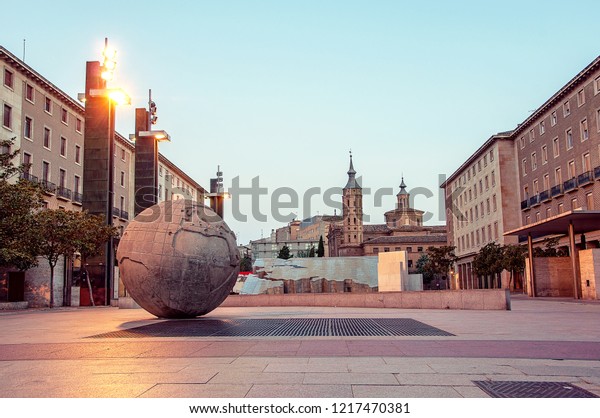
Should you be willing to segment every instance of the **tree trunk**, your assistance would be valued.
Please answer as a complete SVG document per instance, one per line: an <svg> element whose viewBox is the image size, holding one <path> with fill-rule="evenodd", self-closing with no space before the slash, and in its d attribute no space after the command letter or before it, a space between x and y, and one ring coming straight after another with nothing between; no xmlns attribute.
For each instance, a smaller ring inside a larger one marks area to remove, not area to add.
<svg viewBox="0 0 600 418"><path fill-rule="evenodd" d="M54 267L55 267L51 262L50 264L50 298L49 307L52 308L54 307Z"/></svg>

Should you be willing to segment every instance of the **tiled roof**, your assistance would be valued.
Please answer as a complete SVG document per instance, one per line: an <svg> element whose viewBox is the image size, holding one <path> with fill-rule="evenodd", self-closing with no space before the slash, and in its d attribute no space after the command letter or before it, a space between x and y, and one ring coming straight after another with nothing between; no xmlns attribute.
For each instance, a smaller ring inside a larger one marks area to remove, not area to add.
<svg viewBox="0 0 600 418"><path fill-rule="evenodd" d="M387 233L391 231L391 229L385 224L369 224L367 225L363 225L363 233L369 233L382 232Z"/></svg>
<svg viewBox="0 0 600 418"><path fill-rule="evenodd" d="M425 235L403 236L388 236L378 237L364 243L366 244L406 244L433 243L446 243L447 238L445 234L441 234L437 235Z"/></svg>

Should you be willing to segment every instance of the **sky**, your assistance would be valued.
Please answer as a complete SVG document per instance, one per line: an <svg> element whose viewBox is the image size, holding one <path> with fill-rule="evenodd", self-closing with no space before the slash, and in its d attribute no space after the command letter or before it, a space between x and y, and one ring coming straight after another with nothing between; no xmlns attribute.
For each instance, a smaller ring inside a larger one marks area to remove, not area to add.
<svg viewBox="0 0 600 418"><path fill-rule="evenodd" d="M147 106L149 88L158 107L158 129L168 130L173 142L161 145L159 151L207 189L220 164L226 190L236 181L243 188L250 188L253 178L265 192L261 197L238 196L240 217L232 212L233 201L226 201L225 219L242 244L269 234L272 229L285 225L285 220L335 212L330 200L339 201L339 189L346 184L350 149L362 186L371 192L363 199L367 223L383 223L383 212L393 209L402 176L415 197L413 207L426 211L427 225L445 222L440 186L491 134L512 129L599 55L595 1L439 1L363 0L297 1L210 0L153 2L107 0L97 3L58 0L28 2L27 12L4 17L0 32L0 44L21 58L25 39L25 62L72 97L84 90L86 61L99 61L105 36L117 51L117 69L111 86L124 88L133 98L132 106L118 109L117 130L126 137L134 131L134 108ZM256 210L267 217L252 216L252 200ZM378 189L384 198L373 198Z"/></svg>

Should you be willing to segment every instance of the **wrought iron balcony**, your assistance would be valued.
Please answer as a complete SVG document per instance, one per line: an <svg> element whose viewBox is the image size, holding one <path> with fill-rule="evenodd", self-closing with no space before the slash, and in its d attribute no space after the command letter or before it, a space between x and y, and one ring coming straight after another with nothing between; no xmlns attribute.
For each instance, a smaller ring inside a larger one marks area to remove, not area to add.
<svg viewBox="0 0 600 418"><path fill-rule="evenodd" d="M129 220L129 215L127 211L121 210L121 216L120 216L122 219Z"/></svg>
<svg viewBox="0 0 600 418"><path fill-rule="evenodd" d="M25 173L21 173L20 178L26 180L27 180L33 183L39 183L39 181L38 177L35 176L30 174L31 173L23 172Z"/></svg>
<svg viewBox="0 0 600 418"><path fill-rule="evenodd" d="M579 186L582 186L588 184L593 183L594 180L592 171L586 171L578 176L577 178L577 182Z"/></svg>
<svg viewBox="0 0 600 418"><path fill-rule="evenodd" d="M594 177L596 180L600 180L600 166L599 166L594 169Z"/></svg>
<svg viewBox="0 0 600 418"><path fill-rule="evenodd" d="M575 191L575 190L577 187L577 179L574 177L568 180L563 183L564 191L564 192L568 192Z"/></svg>
<svg viewBox="0 0 600 418"><path fill-rule="evenodd" d="M120 209L115 207L113 207L112 212L113 216L120 217Z"/></svg>
<svg viewBox="0 0 600 418"><path fill-rule="evenodd" d="M539 200L540 202L544 202L550 200L551 200L550 191L551 190L545 190L539 193Z"/></svg>
<svg viewBox="0 0 600 418"><path fill-rule="evenodd" d="M70 200L72 196L72 192L70 189L60 186L57 189L57 197L60 198L68 200Z"/></svg>
<svg viewBox="0 0 600 418"><path fill-rule="evenodd" d="M75 192L73 194L73 202L75 203L82 204L82 199L83 197L81 193Z"/></svg>
<svg viewBox="0 0 600 418"><path fill-rule="evenodd" d="M524 210L529 208L529 201L530 200L526 199L522 201L521 202L521 210Z"/></svg>
<svg viewBox="0 0 600 418"><path fill-rule="evenodd" d="M44 192L50 194L54 194L56 191L57 185L47 180L42 180L38 183L41 185Z"/></svg>
<svg viewBox="0 0 600 418"><path fill-rule="evenodd" d="M553 186L551 189L551 197L554 197L562 195L564 193L563 191L563 187L560 183L559 185Z"/></svg>
<svg viewBox="0 0 600 418"><path fill-rule="evenodd" d="M540 204L539 195L536 195L529 198L529 206L532 207L537 205Z"/></svg>

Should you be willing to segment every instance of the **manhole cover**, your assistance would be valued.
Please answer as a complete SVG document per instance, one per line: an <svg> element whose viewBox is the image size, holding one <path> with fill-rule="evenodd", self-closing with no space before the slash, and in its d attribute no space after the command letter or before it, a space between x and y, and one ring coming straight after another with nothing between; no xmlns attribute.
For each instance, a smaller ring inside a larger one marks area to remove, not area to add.
<svg viewBox="0 0 600 418"><path fill-rule="evenodd" d="M181 320L170 320L120 331L111 332L92 336L89 338L130 338L163 337L254 337L289 336L297 337L310 336L452 336L454 335L437 328L409 318L292 318L288 319L257 319L235 320L203 319Z"/></svg>
<svg viewBox="0 0 600 418"><path fill-rule="evenodd" d="M473 381L475 384L492 397L501 398L597 398L598 396L573 384L565 382L547 382L515 381Z"/></svg>

